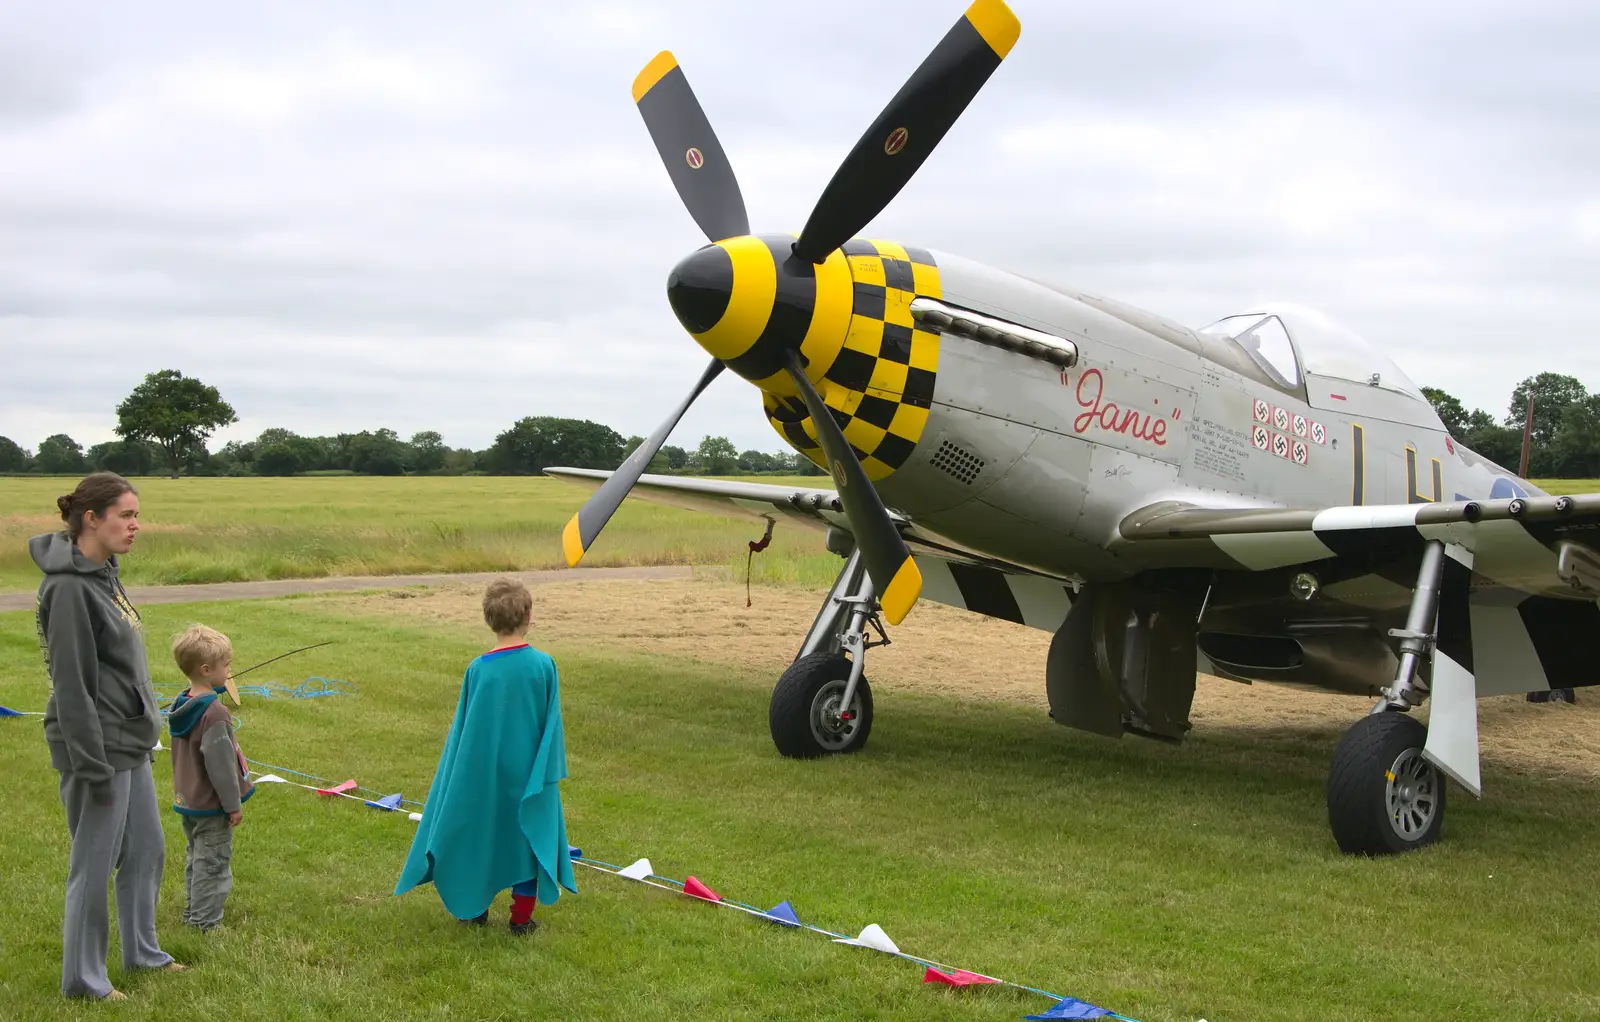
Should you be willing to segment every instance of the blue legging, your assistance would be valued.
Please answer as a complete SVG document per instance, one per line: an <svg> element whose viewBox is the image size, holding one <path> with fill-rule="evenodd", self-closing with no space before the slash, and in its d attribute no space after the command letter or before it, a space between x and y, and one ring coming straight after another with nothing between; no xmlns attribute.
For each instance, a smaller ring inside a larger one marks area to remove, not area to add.
<svg viewBox="0 0 1600 1022"><path fill-rule="evenodd" d="M525 897L536 897L537 893L537 879L531 879L512 886L511 891L514 896Z"/></svg>

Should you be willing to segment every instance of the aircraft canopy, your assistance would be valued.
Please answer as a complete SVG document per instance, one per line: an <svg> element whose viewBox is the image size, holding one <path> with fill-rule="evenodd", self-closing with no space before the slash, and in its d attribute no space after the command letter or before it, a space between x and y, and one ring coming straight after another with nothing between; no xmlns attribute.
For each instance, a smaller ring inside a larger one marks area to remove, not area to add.
<svg viewBox="0 0 1600 1022"><path fill-rule="evenodd" d="M1425 403L1427 398L1397 364L1361 336L1314 309L1283 303L1268 303L1253 307L1248 313L1226 317L1199 332L1229 337L1239 342L1259 365L1289 388L1300 385L1300 374L1356 383L1400 393Z"/></svg>

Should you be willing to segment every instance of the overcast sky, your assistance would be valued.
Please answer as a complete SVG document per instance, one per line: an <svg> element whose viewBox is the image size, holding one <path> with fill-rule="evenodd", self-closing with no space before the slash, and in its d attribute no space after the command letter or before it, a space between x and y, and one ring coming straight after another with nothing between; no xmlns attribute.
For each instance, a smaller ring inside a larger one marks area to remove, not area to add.
<svg viewBox="0 0 1600 1022"><path fill-rule="evenodd" d="M441 431L450 445L480 448L518 417L535 413L595 418L627 434L648 434L696 379L707 359L672 317L663 289L669 267L704 240L674 193L628 93L634 74L661 48L675 51L734 164L756 231L796 231L847 149L962 11L962 0L574 3L100 3L12 0L0 5L0 432L29 447L62 430L86 445L113 437L114 404L149 371L172 367L219 387L241 417L212 444L279 425L307 435L376 428ZM1320 307L1390 352L1412 377L1503 416L1514 381L1546 369L1600 384L1600 5L1588 2L1327 3L1009 0L1024 25L1019 43L915 179L863 234L892 237L1123 299L1198 327L1264 298ZM675 440L690 446L709 431L767 451L781 448L750 385L725 373L681 424Z"/></svg>

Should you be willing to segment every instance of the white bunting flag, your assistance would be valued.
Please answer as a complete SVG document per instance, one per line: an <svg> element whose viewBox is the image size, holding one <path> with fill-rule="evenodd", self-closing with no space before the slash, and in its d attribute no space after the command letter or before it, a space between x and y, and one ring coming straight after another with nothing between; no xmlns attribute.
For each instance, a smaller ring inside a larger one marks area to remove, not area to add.
<svg viewBox="0 0 1600 1022"><path fill-rule="evenodd" d="M836 938L834 942L865 947L893 954L899 954L899 949L878 924L874 923L866 926L857 938Z"/></svg>
<svg viewBox="0 0 1600 1022"><path fill-rule="evenodd" d="M619 875L635 880L643 880L653 874L653 868L648 858L641 858L629 866L619 871Z"/></svg>

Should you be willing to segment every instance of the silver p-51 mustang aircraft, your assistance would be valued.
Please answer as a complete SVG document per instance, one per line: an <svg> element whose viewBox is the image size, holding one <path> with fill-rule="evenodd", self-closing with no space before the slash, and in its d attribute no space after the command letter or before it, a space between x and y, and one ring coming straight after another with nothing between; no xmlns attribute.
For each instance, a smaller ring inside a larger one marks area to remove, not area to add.
<svg viewBox="0 0 1600 1022"><path fill-rule="evenodd" d="M1108 299L1036 282L940 252L854 236L896 195L1018 40L1021 25L1001 0L976 0L843 160L799 235L752 235L738 185L719 142L672 54L663 51L637 77L632 94L681 198L710 241L669 273L666 295L680 323L713 358L696 388L615 473L551 467L548 473L598 487L563 533L567 562L576 564L629 492L678 506L799 523L822 530L844 567L770 702L770 733L782 755L803 757L860 750L874 712L863 661L921 597L1053 632L1043 679L1055 721L1100 735L1183 739L1199 670L1233 679L1303 685L1376 699L1336 748L1326 791L1330 825L1341 850L1372 855L1417 848L1436 838L1445 813L1445 776L1480 795L1476 698L1596 683L1600 665L1600 494L1552 497L1454 442L1422 393L1388 357L1318 313L1290 305L1259 305L1197 330ZM832 491L643 474L691 402L725 367L757 386L776 432L832 475ZM1409 712L1431 699L1427 727Z"/></svg>

